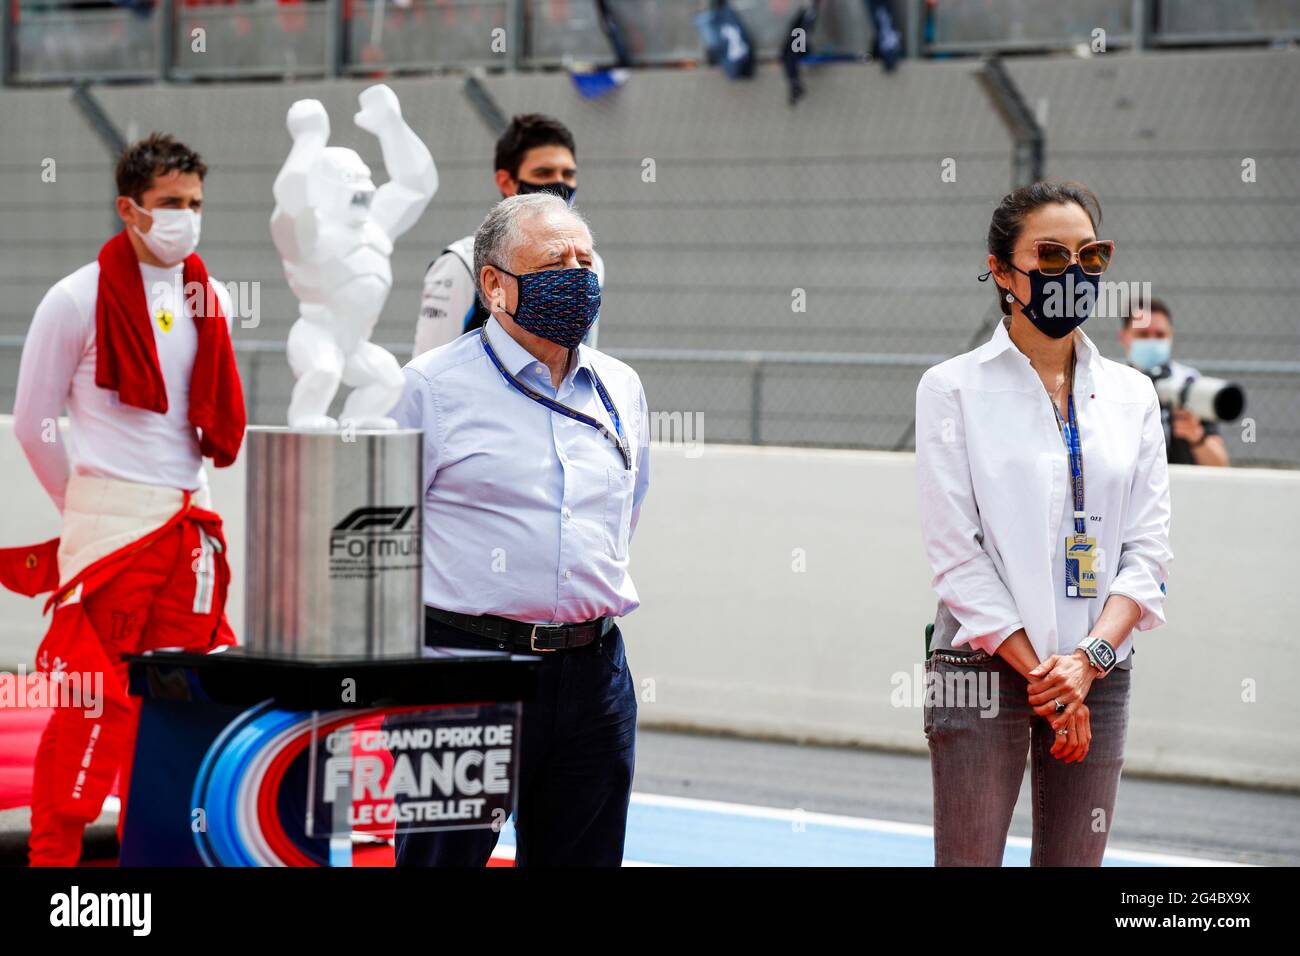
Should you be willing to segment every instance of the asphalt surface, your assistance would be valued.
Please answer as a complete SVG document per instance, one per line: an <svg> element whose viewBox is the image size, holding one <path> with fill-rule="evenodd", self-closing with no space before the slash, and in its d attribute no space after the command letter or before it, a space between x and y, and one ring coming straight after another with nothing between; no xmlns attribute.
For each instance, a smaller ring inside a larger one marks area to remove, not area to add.
<svg viewBox="0 0 1300 956"><path fill-rule="evenodd" d="M927 825L932 825L931 777L928 757L658 731L641 730L639 734L634 789L639 792ZM1220 786L1150 780L1125 776L1121 782L1109 846L1252 864L1294 866L1300 864L1300 795ZM1027 772L1012 821L1011 836L1031 837L1031 803Z"/></svg>

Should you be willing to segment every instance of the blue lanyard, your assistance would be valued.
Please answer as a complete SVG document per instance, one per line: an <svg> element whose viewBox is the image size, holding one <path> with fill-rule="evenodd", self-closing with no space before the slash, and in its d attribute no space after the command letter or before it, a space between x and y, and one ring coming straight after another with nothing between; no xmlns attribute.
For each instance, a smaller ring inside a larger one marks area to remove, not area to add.
<svg viewBox="0 0 1300 956"><path fill-rule="evenodd" d="M621 427L621 419L601 380L593 367L588 367L594 387L614 425L617 435L611 434L603 423L542 394L522 382L507 370L491 346L484 325L480 329L480 339L485 352L506 381L521 393L552 411L594 428L618 448L627 469L632 470L631 453Z"/></svg>
<svg viewBox="0 0 1300 956"><path fill-rule="evenodd" d="M1080 435L1072 391L1067 402L1068 420L1062 422L1060 414L1053 401L1053 409L1066 444L1069 458L1074 505L1074 521L1076 535L1086 535L1086 518L1084 502L1084 477Z"/></svg>

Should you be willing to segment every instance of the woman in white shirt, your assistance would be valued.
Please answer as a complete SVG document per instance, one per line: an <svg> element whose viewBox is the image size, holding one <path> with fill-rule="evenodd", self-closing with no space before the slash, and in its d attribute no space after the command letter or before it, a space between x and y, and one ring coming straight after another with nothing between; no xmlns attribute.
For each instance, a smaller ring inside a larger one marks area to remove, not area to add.
<svg viewBox="0 0 1300 956"><path fill-rule="evenodd" d="M930 657L924 724L932 761L936 865L999 865L1029 752L1034 793L1032 865L1100 865L1110 829L1126 734L1133 633L1163 624L1170 510L1166 459L1158 398L1147 376L1103 357L1078 327L1093 310L1100 276L1109 264L1115 245L1096 236L1101 210L1096 197L1080 184L1040 182L1011 192L995 210L988 234L988 263L1003 315L988 343L927 370L918 386L916 405L917 475L923 538L940 601Z"/></svg>

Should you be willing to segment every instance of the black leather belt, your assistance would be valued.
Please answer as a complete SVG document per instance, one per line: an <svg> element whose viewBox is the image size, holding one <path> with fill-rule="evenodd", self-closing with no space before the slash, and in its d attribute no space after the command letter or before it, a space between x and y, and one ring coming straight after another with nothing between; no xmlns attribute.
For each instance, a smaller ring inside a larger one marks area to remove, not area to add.
<svg viewBox="0 0 1300 956"><path fill-rule="evenodd" d="M488 641L507 643L518 649L540 652L567 650L589 645L609 632L614 627L615 617L605 617L589 622L570 624L531 624L493 615L473 616L425 606L426 617Z"/></svg>

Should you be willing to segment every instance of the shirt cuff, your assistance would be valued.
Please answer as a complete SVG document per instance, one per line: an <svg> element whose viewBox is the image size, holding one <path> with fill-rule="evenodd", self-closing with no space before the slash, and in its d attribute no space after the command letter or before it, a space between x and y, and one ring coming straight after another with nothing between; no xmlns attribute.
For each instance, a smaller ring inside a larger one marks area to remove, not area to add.
<svg viewBox="0 0 1300 956"><path fill-rule="evenodd" d="M967 646L984 651L990 655L996 654L997 648L1009 637L1024 626L1022 622L1018 621L998 631L980 636L971 640Z"/></svg>

